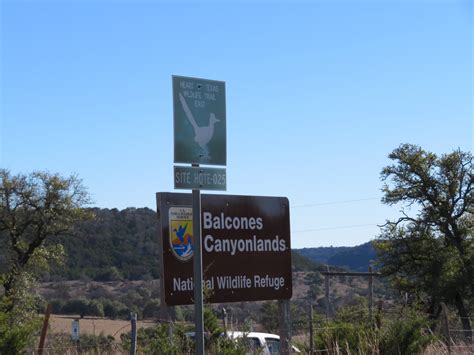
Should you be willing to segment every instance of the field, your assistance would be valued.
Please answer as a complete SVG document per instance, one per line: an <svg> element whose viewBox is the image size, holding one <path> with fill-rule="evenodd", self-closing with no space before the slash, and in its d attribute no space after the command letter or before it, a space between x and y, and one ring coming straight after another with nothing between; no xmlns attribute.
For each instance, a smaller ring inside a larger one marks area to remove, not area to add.
<svg viewBox="0 0 474 355"><path fill-rule="evenodd" d="M64 333L69 334L71 333L72 320L79 319L80 334L84 334L97 335L101 334L106 335L112 335L116 341L120 341L120 334L130 332L131 328L131 322L124 320L115 320L93 317L85 317L81 319L77 316L51 315L50 320L50 332L54 334ZM143 321L137 321L137 328L145 328L154 326L156 323L151 320L145 320Z"/></svg>

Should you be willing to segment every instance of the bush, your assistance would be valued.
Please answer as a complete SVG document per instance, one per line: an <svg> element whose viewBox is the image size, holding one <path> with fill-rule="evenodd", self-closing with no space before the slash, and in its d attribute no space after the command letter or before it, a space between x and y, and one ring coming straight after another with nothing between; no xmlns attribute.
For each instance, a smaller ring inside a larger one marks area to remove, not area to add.
<svg viewBox="0 0 474 355"><path fill-rule="evenodd" d="M78 315L82 318L87 315L88 315L89 309L89 301L85 299L82 298L78 299L68 300L62 308L62 313L72 315Z"/></svg>
<svg viewBox="0 0 474 355"><path fill-rule="evenodd" d="M100 281L104 282L111 281L122 281L124 278L123 274L119 271L117 267L113 266L112 266L102 272L99 272L94 278L95 281Z"/></svg>
<svg viewBox="0 0 474 355"><path fill-rule="evenodd" d="M161 324L151 328L140 328L137 332L137 350L141 353L162 355L179 355L185 353L189 353L193 348L193 342L186 336L184 327L178 324L173 325L174 328L172 334L170 334L169 324ZM125 349L130 350L130 333L125 333L121 335L122 345Z"/></svg>
<svg viewBox="0 0 474 355"><path fill-rule="evenodd" d="M120 302L115 300L102 300L103 308L104 312L104 316L112 319L119 318L126 318L129 316L129 312L127 306Z"/></svg>
<svg viewBox="0 0 474 355"><path fill-rule="evenodd" d="M160 313L160 303L159 299L152 299L147 303L143 309L143 318L158 318Z"/></svg>
<svg viewBox="0 0 474 355"><path fill-rule="evenodd" d="M429 328L429 321L425 318L412 312L403 316L403 319L398 319L391 322L384 328L381 335L380 346L381 353L394 354L414 354L422 352L429 344L435 340L434 336L425 330Z"/></svg>
<svg viewBox="0 0 474 355"><path fill-rule="evenodd" d="M94 301L90 301L87 308L87 315L90 316L104 317L104 309L102 303L96 300L92 300Z"/></svg>
<svg viewBox="0 0 474 355"><path fill-rule="evenodd" d="M52 307L52 313L55 314L60 314L63 312L62 310L65 304L65 301L59 299L55 299L50 302L50 303Z"/></svg>
<svg viewBox="0 0 474 355"><path fill-rule="evenodd" d="M4 312L0 310L0 354L11 355L22 353L25 347L32 344L33 340L32 335L40 329L41 321L39 317L35 317L27 321L27 320L20 322L12 320L11 314Z"/></svg>

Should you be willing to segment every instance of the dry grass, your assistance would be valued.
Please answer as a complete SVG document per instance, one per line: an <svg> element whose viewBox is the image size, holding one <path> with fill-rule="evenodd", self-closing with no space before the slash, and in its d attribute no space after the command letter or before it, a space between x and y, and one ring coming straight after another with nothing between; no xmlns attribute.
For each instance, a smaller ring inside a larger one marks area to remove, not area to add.
<svg viewBox="0 0 474 355"><path fill-rule="evenodd" d="M100 335L98 334L111 335L115 337L116 341L120 341L120 334L130 332L131 328L131 324L130 321L120 320L113 320L104 318L92 317L86 317L82 319L78 316L51 315L50 322L50 332L58 334L63 333L70 334L72 322L75 319L79 319L80 330L80 334ZM137 328L145 328L155 326L156 322L149 320L137 321Z"/></svg>
<svg viewBox="0 0 474 355"><path fill-rule="evenodd" d="M444 342L436 342L429 345L425 351L424 351L423 355L442 355L446 354L459 355L470 355L474 354L474 345L467 345L463 343L458 343L451 345L450 353L448 347Z"/></svg>

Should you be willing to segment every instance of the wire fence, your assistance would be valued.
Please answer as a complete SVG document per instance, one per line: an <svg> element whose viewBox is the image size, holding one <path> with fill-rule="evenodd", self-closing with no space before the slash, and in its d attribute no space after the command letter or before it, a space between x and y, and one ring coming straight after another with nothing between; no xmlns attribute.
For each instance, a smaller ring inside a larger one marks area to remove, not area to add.
<svg viewBox="0 0 474 355"><path fill-rule="evenodd" d="M313 350L313 354L345 354L350 353L348 345L335 342L331 343L327 340L332 336L350 331L366 321L367 329L374 329L381 326L376 321L377 315L381 316L383 322L387 322L404 319L406 309L402 306L397 307L387 306L377 306L373 311L373 315L370 319L367 306L336 310L336 316L328 317L324 314L316 313L312 319L306 314L299 318L294 318L291 322L294 343L303 348L303 353L309 353L310 345L310 335L312 331L315 338L319 336L320 345ZM441 311L433 314L435 327L423 329L425 333L431 333L439 340L431 346L431 350L424 354L474 354L474 344L468 344L467 333L463 326L462 322L467 320L473 325L474 317L458 317L454 314L445 314L445 320ZM42 354L49 355L62 354L66 355L91 354L128 354L129 352L120 341L110 339L106 344L98 343L90 344L86 342L80 342L72 343L68 334L63 334L63 339L56 339L48 338ZM34 355L38 354L38 349L29 348L25 353ZM159 319L162 324L173 323L167 319ZM124 324L115 335L122 330L131 327ZM368 344L375 350L378 344ZM392 317L396 314L400 317ZM387 318L386 315L393 315ZM473 335L471 331L471 340Z"/></svg>

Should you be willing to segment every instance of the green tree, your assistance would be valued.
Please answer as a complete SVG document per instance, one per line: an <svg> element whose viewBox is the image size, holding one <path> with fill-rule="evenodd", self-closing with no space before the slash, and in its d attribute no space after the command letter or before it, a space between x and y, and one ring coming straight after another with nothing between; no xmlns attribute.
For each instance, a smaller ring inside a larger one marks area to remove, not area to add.
<svg viewBox="0 0 474 355"><path fill-rule="evenodd" d="M69 301L63 306L62 311L65 314L74 315L78 315L82 318L87 315L89 315L90 303L87 299L81 298L77 299L74 299Z"/></svg>
<svg viewBox="0 0 474 355"><path fill-rule="evenodd" d="M26 344L31 340L38 325L36 310L40 303L33 290L37 277L50 270L50 266L56 262L61 262L64 255L64 248L54 238L69 232L76 221L90 215L81 208L90 201L81 181L75 175L67 178L45 172L35 172L28 175L11 175L7 169L0 169L0 246L0 285L4 288L0 290L0 328L8 330L2 334L0 354L13 354L20 353Z"/></svg>
<svg viewBox="0 0 474 355"><path fill-rule="evenodd" d="M273 301L266 301L262 306L259 312L259 321L264 328L266 332L274 333L278 331L279 323L279 316L278 303Z"/></svg>
<svg viewBox="0 0 474 355"><path fill-rule="evenodd" d="M90 216L82 207L90 202L88 194L83 186L82 181L75 176L64 178L57 174L52 174L45 172L34 172L29 175L20 174L13 176L8 170L0 169L0 240L5 260L7 260L2 266L2 284L7 297L14 287L16 281L21 273L27 271L34 273L38 271L38 265L46 266L53 260L62 255L63 249L59 243L45 244L46 240L63 235L70 232L75 222Z"/></svg>
<svg viewBox="0 0 474 355"><path fill-rule="evenodd" d="M474 252L473 233L474 221L473 214L474 210L473 173L472 154L458 150L441 156L426 151L415 145L403 144L388 156L397 163L383 168L381 177L384 182L383 190L384 194L382 201L389 205L402 204L401 217L395 221L387 221L377 242L375 243L383 273L391 277L399 289L422 297L426 294L429 299L430 313L434 313L436 306L442 301L455 306L462 321L466 337L471 338L470 318L474 293Z"/></svg>

